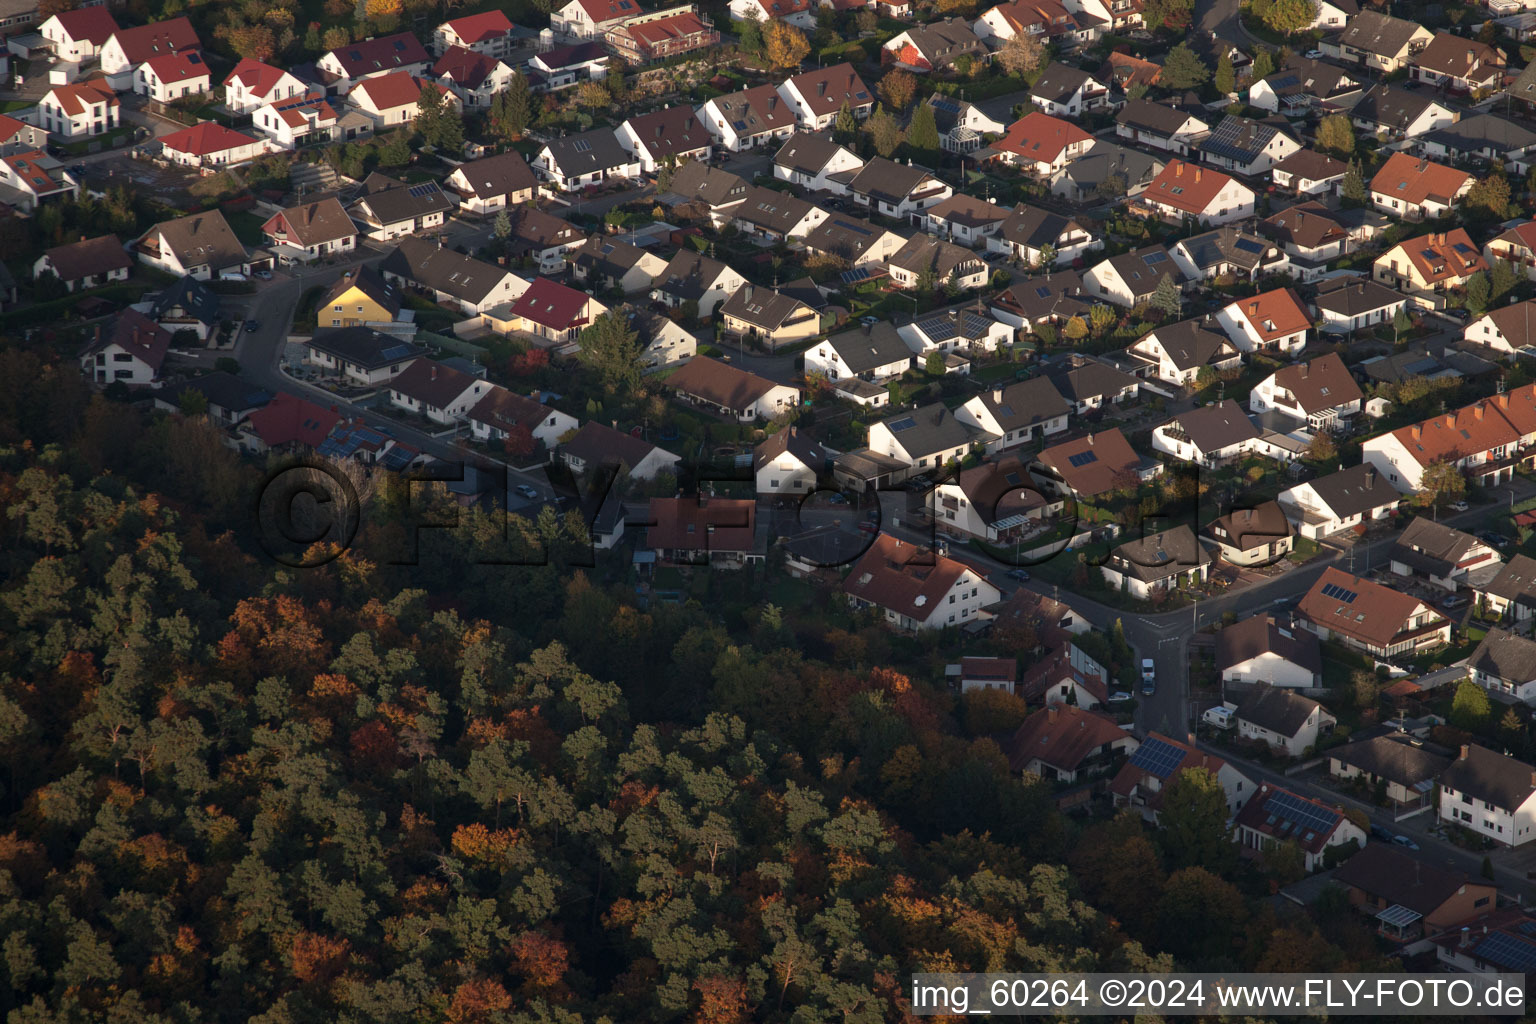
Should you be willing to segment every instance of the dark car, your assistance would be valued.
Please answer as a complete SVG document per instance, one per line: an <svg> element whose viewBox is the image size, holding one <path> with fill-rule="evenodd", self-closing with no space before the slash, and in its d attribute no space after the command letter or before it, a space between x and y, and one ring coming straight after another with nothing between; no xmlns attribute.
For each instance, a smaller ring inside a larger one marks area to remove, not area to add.
<svg viewBox="0 0 1536 1024"><path fill-rule="evenodd" d="M1501 548L1507 546L1512 543L1509 537L1502 534L1490 531L1484 531L1477 534L1477 538L1492 546Z"/></svg>
<svg viewBox="0 0 1536 1024"><path fill-rule="evenodd" d="M259 330L261 326L260 321L252 319L246 321L244 325L244 330L247 332L254 332Z"/></svg>
<svg viewBox="0 0 1536 1024"><path fill-rule="evenodd" d="M1394 838L1394 834L1385 827L1378 824L1372 823L1370 827L1370 838L1385 842L1392 842Z"/></svg>
<svg viewBox="0 0 1536 1024"><path fill-rule="evenodd" d="M1007 576L1012 579L1020 581L1030 581L1030 574L1027 570L1019 569L1013 569L1008 572Z"/></svg>

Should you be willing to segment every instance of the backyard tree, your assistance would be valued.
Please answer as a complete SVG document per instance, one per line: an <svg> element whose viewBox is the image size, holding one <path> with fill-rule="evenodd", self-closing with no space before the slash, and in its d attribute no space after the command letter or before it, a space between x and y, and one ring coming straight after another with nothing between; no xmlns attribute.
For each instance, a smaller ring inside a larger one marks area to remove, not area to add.
<svg viewBox="0 0 1536 1024"><path fill-rule="evenodd" d="M1194 0L1148 0L1143 10L1144 23L1147 30L1155 32L1164 28L1179 31L1188 26L1193 14Z"/></svg>
<svg viewBox="0 0 1536 1024"><path fill-rule="evenodd" d="M920 103L914 112L906 134L906 144L926 161L931 162L937 158L940 146L940 138L932 106L927 103Z"/></svg>
<svg viewBox="0 0 1536 1024"><path fill-rule="evenodd" d="M1178 286L1170 275L1164 274L1150 300L1151 306L1168 316L1175 317L1181 315L1183 307L1183 296Z"/></svg>
<svg viewBox="0 0 1536 1024"><path fill-rule="evenodd" d="M521 423L514 423L507 431L503 443L504 452L507 456L515 458L525 457L532 454L536 449L536 441L528 427Z"/></svg>
<svg viewBox="0 0 1536 1024"><path fill-rule="evenodd" d="M882 99L894 110L904 110L915 96L917 84L916 78L911 73L897 69L890 72L883 77L877 90Z"/></svg>
<svg viewBox="0 0 1536 1024"><path fill-rule="evenodd" d="M1449 717L1451 724L1458 728L1473 732L1481 732L1486 728L1491 717L1491 706L1487 693L1471 679L1466 679L1460 683L1454 695Z"/></svg>
<svg viewBox="0 0 1536 1024"><path fill-rule="evenodd" d="M636 332L630 328L626 319L612 311L598 317L590 326L583 330L578 340L580 360L598 372L605 388L610 393L622 393L632 391L640 384L639 358L641 350Z"/></svg>
<svg viewBox="0 0 1536 1024"><path fill-rule="evenodd" d="M1065 337L1074 341L1078 341L1086 337L1090 331L1083 317L1079 315L1074 315L1066 322L1063 331Z"/></svg>
<svg viewBox="0 0 1536 1024"><path fill-rule="evenodd" d="M1291 35L1305 30L1310 27L1316 16L1317 7L1313 0L1263 0L1262 4L1255 2L1254 9L1266 26L1274 32L1284 35Z"/></svg>
<svg viewBox="0 0 1536 1024"><path fill-rule="evenodd" d="M1323 118L1319 123L1316 135L1316 143L1319 149L1347 157L1353 154L1356 142L1352 126L1348 116L1343 114L1334 114Z"/></svg>
<svg viewBox="0 0 1536 1024"><path fill-rule="evenodd" d="M1330 432L1326 430L1316 430L1307 448L1307 460L1318 463L1329 463L1338 458L1338 448Z"/></svg>
<svg viewBox="0 0 1536 1024"><path fill-rule="evenodd" d="M490 124L496 135L506 141L512 141L521 137L528 127L532 119L532 102L527 79L517 72L509 81L507 88L494 96L490 110Z"/></svg>
<svg viewBox="0 0 1536 1024"><path fill-rule="evenodd" d="M1412 326L1412 320L1406 310L1406 306L1399 306L1393 317L1392 323L1396 340L1400 340L1402 335L1411 330Z"/></svg>
<svg viewBox="0 0 1536 1024"><path fill-rule="evenodd" d="M1043 44L1034 36L1025 32L1018 32L997 52L996 59L1008 75L1015 76L1027 75L1040 67L1044 54Z"/></svg>
<svg viewBox="0 0 1536 1024"><path fill-rule="evenodd" d="M440 133L444 109L444 94L434 82L426 82L422 86L418 96L418 107L416 115L412 122L412 127L422 138L424 143L429 146L435 146Z"/></svg>
<svg viewBox="0 0 1536 1024"><path fill-rule="evenodd" d="M1170 50L1165 59L1159 83L1168 88L1178 90L1195 89L1204 84L1210 77L1210 70L1186 43L1181 42Z"/></svg>
<svg viewBox="0 0 1536 1024"><path fill-rule="evenodd" d="M382 165L390 167L398 167L406 165L410 160L412 151L410 143L409 132L402 128L392 133L379 151L379 160Z"/></svg>
<svg viewBox="0 0 1536 1024"><path fill-rule="evenodd" d="M810 45L803 32L781 20L775 19L768 22L763 31L764 48L767 59L777 68L788 69L797 67L809 53Z"/></svg>
<svg viewBox="0 0 1536 1024"><path fill-rule="evenodd" d="M1490 273L1490 282L1491 300L1496 302L1515 288L1519 280L1510 260L1499 257L1495 257L1492 262L1492 267Z"/></svg>
<svg viewBox="0 0 1536 1024"><path fill-rule="evenodd" d="M764 44L762 26L761 22L755 18L746 18L733 22L737 34L739 48L744 52L754 54L761 54Z"/></svg>
<svg viewBox="0 0 1536 1024"><path fill-rule="evenodd" d="M1486 312L1491 296L1491 285L1487 273L1479 270L1466 281L1466 307L1472 315L1479 316Z"/></svg>
<svg viewBox="0 0 1536 1024"><path fill-rule="evenodd" d="M1231 58L1229 54L1223 52L1218 61L1213 80L1213 84L1217 91L1224 96L1233 94L1236 90L1236 72Z"/></svg>
<svg viewBox="0 0 1536 1024"><path fill-rule="evenodd" d="M833 129L835 138L840 142L849 142L856 136L858 128L858 122L850 107L849 102L845 100L841 106L835 119Z"/></svg>
<svg viewBox="0 0 1536 1024"><path fill-rule="evenodd" d="M1340 194L1343 199L1353 202L1362 203L1367 200L1367 192L1363 176L1358 160L1350 163L1345 175L1341 181Z"/></svg>
<svg viewBox="0 0 1536 1024"><path fill-rule="evenodd" d="M1095 303L1090 309L1089 316L1093 333L1097 336L1102 334L1115 324L1117 316L1113 308L1104 303Z"/></svg>
<svg viewBox="0 0 1536 1024"><path fill-rule="evenodd" d="M1502 172L1495 171L1475 182L1465 197L1467 206L1484 213L1491 217L1503 217L1510 202L1511 192L1508 180Z"/></svg>
<svg viewBox="0 0 1536 1024"><path fill-rule="evenodd" d="M1164 845L1170 864L1175 867L1201 866L1219 871L1234 851L1227 823L1229 814L1224 790L1219 780L1208 770L1196 767L1178 773L1164 791L1163 808L1159 818Z"/></svg>
<svg viewBox="0 0 1536 1024"><path fill-rule="evenodd" d="M1460 500L1466 494L1466 479L1462 472L1454 463L1447 461L1438 461L1426 467L1421 477L1420 487L1412 500L1421 507L1436 507Z"/></svg>
<svg viewBox="0 0 1536 1024"><path fill-rule="evenodd" d="M504 207L498 213L493 223L493 234L498 240L505 241L510 235L512 231L512 225L507 211Z"/></svg>
<svg viewBox="0 0 1536 1024"><path fill-rule="evenodd" d="M945 373L945 359L942 350L935 348L928 353L924 362L924 369L929 376L942 377Z"/></svg>
<svg viewBox="0 0 1536 1024"><path fill-rule="evenodd" d="M1273 53L1267 47L1257 46L1255 51L1250 71L1252 81L1258 82L1275 72L1275 63Z"/></svg>
<svg viewBox="0 0 1536 1024"><path fill-rule="evenodd" d="M866 123L865 128L877 153L883 157L889 157L896 151L902 140L903 132L895 117L884 109L883 105L878 105L876 110Z"/></svg>

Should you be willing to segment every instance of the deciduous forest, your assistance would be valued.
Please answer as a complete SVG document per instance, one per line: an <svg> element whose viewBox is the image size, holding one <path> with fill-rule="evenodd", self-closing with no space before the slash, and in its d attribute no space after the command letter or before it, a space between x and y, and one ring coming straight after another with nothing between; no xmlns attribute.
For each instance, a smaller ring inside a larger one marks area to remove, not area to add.
<svg viewBox="0 0 1536 1024"><path fill-rule="evenodd" d="M9 1024L103 1021L125 1024L668 1021L872 1022L904 1019L904 987L912 970L1387 969L1368 930L1348 907L1327 900L1310 915L1283 911L1271 895L1296 864L1240 862L1197 783L1170 805L1170 828L1154 834L1134 815L1084 822L1058 812L1051 784L1010 773L997 737L945 689L941 672L878 624L828 631L815 609L776 608L763 597L742 615L724 615L698 601L641 607L621 570L581 566L580 521L513 521L510 543L496 517L469 513L420 541L416 566L409 520L425 513L380 490L353 548L319 570L284 569L255 546L248 511L264 471L224 448L208 422L90 397L72 367L14 347L0 359L0 1005ZM551 552L540 567L479 564L508 545Z"/></svg>

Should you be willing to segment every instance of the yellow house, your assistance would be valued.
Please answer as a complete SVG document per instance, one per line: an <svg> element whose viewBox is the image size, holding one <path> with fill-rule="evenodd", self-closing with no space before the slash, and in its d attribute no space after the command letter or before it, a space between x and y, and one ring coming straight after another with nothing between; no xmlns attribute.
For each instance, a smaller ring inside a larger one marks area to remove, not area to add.
<svg viewBox="0 0 1536 1024"><path fill-rule="evenodd" d="M317 327L344 327L393 322L398 316L401 306L399 291L376 271L368 267L358 267L346 272L325 294L316 306Z"/></svg>
<svg viewBox="0 0 1536 1024"><path fill-rule="evenodd" d="M1487 263L1464 229L1457 228L1448 232L1430 234L1402 242L1375 260L1373 266L1374 280L1409 296L1414 305L1424 308L1440 308L1446 303L1442 296L1449 291L1462 288L1475 273L1488 270Z"/></svg>
<svg viewBox="0 0 1536 1024"><path fill-rule="evenodd" d="M724 330L730 334L756 339L772 351L780 346L812 338L821 332L821 315L805 302L776 290L745 283L720 306L720 314Z"/></svg>

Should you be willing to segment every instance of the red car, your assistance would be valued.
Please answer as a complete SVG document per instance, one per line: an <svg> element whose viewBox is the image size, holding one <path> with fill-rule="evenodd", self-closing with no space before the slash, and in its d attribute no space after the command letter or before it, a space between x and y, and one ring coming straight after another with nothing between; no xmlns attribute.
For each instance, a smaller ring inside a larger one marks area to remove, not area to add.
<svg viewBox="0 0 1536 1024"><path fill-rule="evenodd" d="M880 527L876 522L865 520L857 523L857 529L863 532L874 534L880 533Z"/></svg>

